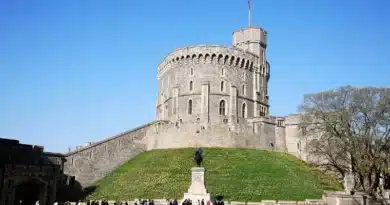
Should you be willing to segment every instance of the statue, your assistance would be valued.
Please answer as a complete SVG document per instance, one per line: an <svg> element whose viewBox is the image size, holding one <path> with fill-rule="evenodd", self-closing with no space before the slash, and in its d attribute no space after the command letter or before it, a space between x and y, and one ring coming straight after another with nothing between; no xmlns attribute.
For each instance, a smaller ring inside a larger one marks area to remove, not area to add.
<svg viewBox="0 0 390 205"><path fill-rule="evenodd" d="M195 153L194 159L198 167L201 167L201 164L203 160L203 150L202 148L198 148Z"/></svg>

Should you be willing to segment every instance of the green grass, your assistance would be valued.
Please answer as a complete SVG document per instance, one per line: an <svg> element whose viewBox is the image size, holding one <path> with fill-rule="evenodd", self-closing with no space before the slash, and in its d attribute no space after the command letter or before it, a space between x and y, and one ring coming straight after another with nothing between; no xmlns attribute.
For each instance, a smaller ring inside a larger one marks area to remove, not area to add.
<svg viewBox="0 0 390 205"><path fill-rule="evenodd" d="M208 191L212 196L223 195L226 200L249 201L272 200L300 200L321 198L323 190L340 190L341 186L334 177L325 174L315 169L310 168L305 162L289 154L264 150L244 149L229 149L209 148L204 150L205 183ZM97 189L87 198L92 199L102 199L119 200L139 198L164 199L182 198L189 187L191 179L191 167L195 166L192 160L195 149L187 148L180 149L155 150L143 153L126 163L97 183Z"/></svg>

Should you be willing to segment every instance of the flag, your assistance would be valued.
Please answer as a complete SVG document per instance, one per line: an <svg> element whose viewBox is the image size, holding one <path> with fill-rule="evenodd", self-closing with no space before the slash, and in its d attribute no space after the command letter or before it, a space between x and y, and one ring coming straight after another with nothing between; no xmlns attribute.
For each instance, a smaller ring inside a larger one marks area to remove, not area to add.
<svg viewBox="0 0 390 205"><path fill-rule="evenodd" d="M252 0L248 0L248 6L250 10L251 8L251 6Z"/></svg>

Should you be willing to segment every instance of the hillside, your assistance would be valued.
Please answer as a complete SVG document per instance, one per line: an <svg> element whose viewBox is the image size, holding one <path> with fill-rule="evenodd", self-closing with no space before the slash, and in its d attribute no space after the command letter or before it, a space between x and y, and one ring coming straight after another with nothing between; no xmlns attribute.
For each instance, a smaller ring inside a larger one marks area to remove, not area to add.
<svg viewBox="0 0 390 205"><path fill-rule="evenodd" d="M253 201L277 199L284 200L293 200L316 199L321 198L323 190L338 190L342 187L334 178L309 167L304 162L289 154L264 150L208 148L204 150L204 166L206 170L205 181L206 187L212 196L223 195L228 200ZM194 148L180 149L156 150L143 153L132 159L97 183L97 189L87 198L92 199L108 199L112 200L121 199L148 198L161 198L180 199L189 187L191 179L191 167L195 166L192 160Z"/></svg>

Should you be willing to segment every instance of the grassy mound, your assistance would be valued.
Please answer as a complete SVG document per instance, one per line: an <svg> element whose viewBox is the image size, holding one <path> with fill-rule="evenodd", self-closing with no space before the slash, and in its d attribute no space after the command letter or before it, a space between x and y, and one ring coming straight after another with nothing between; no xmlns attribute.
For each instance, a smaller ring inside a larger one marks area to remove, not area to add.
<svg viewBox="0 0 390 205"><path fill-rule="evenodd" d="M208 191L212 196L223 195L226 200L251 201L270 200L299 200L320 198L324 190L338 190L342 187L333 177L311 168L304 162L289 154L264 150L244 149L228 149L210 148L204 150L205 183ZM164 199L182 198L189 187L191 179L191 167L195 167L192 160L195 149L187 148L181 149L155 150L143 153L126 163L97 183L97 189L87 198L92 199L102 199L119 200L139 198Z"/></svg>

